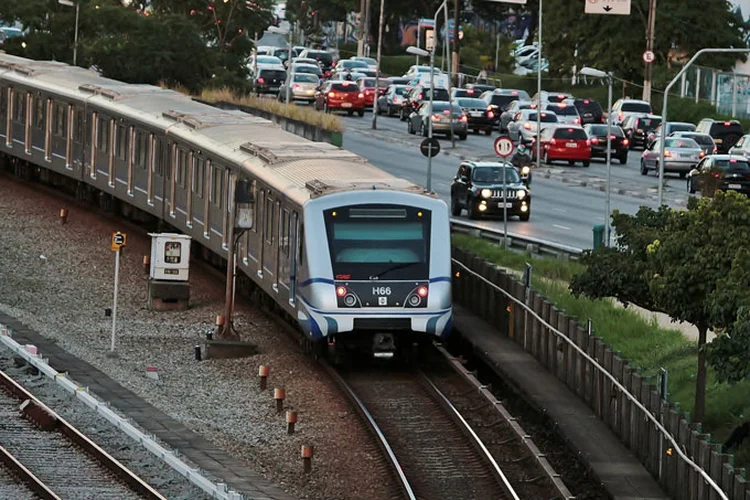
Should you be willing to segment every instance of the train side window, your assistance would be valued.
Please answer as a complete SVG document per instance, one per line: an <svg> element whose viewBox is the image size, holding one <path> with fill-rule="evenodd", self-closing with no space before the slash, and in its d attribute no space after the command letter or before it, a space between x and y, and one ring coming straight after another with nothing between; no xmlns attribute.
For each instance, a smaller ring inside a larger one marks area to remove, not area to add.
<svg viewBox="0 0 750 500"><path fill-rule="evenodd" d="M214 166L211 172L211 201L216 207L220 208L222 207L223 185L222 181L223 177L222 172L222 168Z"/></svg>
<svg viewBox="0 0 750 500"><path fill-rule="evenodd" d="M251 231L257 234L258 215L259 207L261 207L261 203L258 203L259 198L259 191L257 185L257 181L252 181L252 189L253 199L256 200L256 205L252 211L253 218ZM262 193L262 190L260 190L260 193Z"/></svg>
<svg viewBox="0 0 750 500"><path fill-rule="evenodd" d="M267 244L272 244L274 240L273 239L274 204L269 192L266 197L265 216L265 222L264 233L266 240Z"/></svg>
<svg viewBox="0 0 750 500"><path fill-rule="evenodd" d="M109 119L105 116L99 115L97 118L97 125L98 129L97 134L97 144L96 146L99 151L106 154L109 151L110 135Z"/></svg>
<svg viewBox="0 0 750 500"><path fill-rule="evenodd" d="M287 209L283 209L281 216L281 226L280 237L279 241L282 254L289 256L290 227L289 220L289 212Z"/></svg>
<svg viewBox="0 0 750 500"><path fill-rule="evenodd" d="M2 115L3 122L5 119L5 117L7 109L7 89L4 87L0 87L0 115Z"/></svg>
<svg viewBox="0 0 750 500"><path fill-rule="evenodd" d="M196 195L200 198L204 198L204 181L205 177L206 161L201 158L196 158L195 168L193 171L193 190Z"/></svg>
<svg viewBox="0 0 750 500"><path fill-rule="evenodd" d="M34 120L33 123L35 128L40 129L44 129L45 109L45 101L41 95L37 95L35 101L34 100L35 106Z"/></svg>
<svg viewBox="0 0 750 500"><path fill-rule="evenodd" d="M154 152L154 173L159 176L164 176L164 172L163 163L164 160L163 155L163 140L160 138L154 142L155 151Z"/></svg>
<svg viewBox="0 0 750 500"><path fill-rule="evenodd" d="M116 153L118 158L123 161L127 160L128 141L128 130L127 126L123 125L117 125L117 149Z"/></svg>
<svg viewBox="0 0 750 500"><path fill-rule="evenodd" d="M14 110L14 120L20 123L24 123L26 114L26 93L19 91L15 93L16 99Z"/></svg>
<svg viewBox="0 0 750 500"><path fill-rule="evenodd" d="M186 184L187 172L188 156L188 152L182 148L178 148L178 157L176 173L176 181L180 187L185 188Z"/></svg>
<svg viewBox="0 0 750 500"><path fill-rule="evenodd" d="M76 108L74 116L73 134L73 140L78 143L82 142L83 137L84 123L84 117L83 110L77 109Z"/></svg>
<svg viewBox="0 0 750 500"><path fill-rule="evenodd" d="M135 162L138 167L143 169L147 169L148 147L148 138L147 134L139 130L140 131L136 131L135 149Z"/></svg>
<svg viewBox="0 0 750 500"><path fill-rule="evenodd" d="M55 103L54 108L53 121L53 125L52 129L54 134L59 137L67 137L67 110L65 105L60 103Z"/></svg>

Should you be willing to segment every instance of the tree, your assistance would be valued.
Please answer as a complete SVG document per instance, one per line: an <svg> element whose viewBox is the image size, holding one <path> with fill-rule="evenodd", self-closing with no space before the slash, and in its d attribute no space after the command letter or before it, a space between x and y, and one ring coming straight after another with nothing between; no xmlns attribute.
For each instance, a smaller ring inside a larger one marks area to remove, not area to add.
<svg viewBox="0 0 750 500"><path fill-rule="evenodd" d="M691 199L687 210L677 211L663 207L656 211L643 206L635 216L615 212L612 218L617 237L617 247L601 248L586 254L582 260L588 269L572 280L570 288L575 295L584 294L594 298L614 297L624 303L633 303L653 311L663 312L675 320L693 324L699 332L694 419L702 422L705 410L706 366L706 339L708 328L726 328L737 322L737 309L733 307L747 296L735 286L739 275L745 276L750 265L743 247L750 236L750 200L736 193L718 193L713 198ZM737 347L726 343L722 346Z"/></svg>

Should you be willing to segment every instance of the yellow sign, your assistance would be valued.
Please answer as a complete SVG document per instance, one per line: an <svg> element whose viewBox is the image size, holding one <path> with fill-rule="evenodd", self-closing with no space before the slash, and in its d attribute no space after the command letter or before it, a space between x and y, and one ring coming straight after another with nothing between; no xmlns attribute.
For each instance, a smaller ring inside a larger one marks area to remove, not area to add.
<svg viewBox="0 0 750 500"><path fill-rule="evenodd" d="M126 233L117 232L112 234L111 246L111 250L114 252L118 251L121 247L126 245Z"/></svg>

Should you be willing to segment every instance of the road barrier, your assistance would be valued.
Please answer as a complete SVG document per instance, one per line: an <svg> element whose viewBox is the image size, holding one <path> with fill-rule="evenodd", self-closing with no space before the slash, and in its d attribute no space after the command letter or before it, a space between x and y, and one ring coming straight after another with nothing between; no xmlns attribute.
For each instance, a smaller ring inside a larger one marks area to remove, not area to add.
<svg viewBox="0 0 750 500"><path fill-rule="evenodd" d="M589 406L593 411L632 452L672 498L748 500L750 495L744 469L733 468L733 456L722 452L722 445L711 442L710 435L703 433L701 424L691 423L688 415L666 399L649 377L642 375L615 351L575 318L569 316L531 288L526 289L523 283L500 268L467 251L454 247L452 253L455 273L459 274L453 285L453 300L496 327L498 331L518 344Z"/></svg>

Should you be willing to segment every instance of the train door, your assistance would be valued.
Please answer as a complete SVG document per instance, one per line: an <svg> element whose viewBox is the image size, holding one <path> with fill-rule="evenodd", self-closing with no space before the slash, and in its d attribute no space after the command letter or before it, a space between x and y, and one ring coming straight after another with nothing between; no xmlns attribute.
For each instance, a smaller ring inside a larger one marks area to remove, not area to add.
<svg viewBox="0 0 750 500"><path fill-rule="evenodd" d="M175 145L173 149L174 155L172 161L173 168L172 171L173 177L171 180L171 217L181 219L187 215L187 180L189 153L185 148Z"/></svg>
<svg viewBox="0 0 750 500"><path fill-rule="evenodd" d="M277 249L277 267L278 283L287 290L289 290L290 262L289 250L291 241L291 215L288 209L279 207L278 211L279 215L279 233Z"/></svg>
<svg viewBox="0 0 750 500"><path fill-rule="evenodd" d="M164 215L164 208L165 204L164 200L166 188L165 171L166 173L165 162L166 149L164 145L164 139L151 133L150 138L151 145L150 152L150 183L148 189L148 201L150 205L154 206L154 213Z"/></svg>
<svg viewBox="0 0 750 500"><path fill-rule="evenodd" d="M132 143L131 150L132 190L135 197L142 202L145 199L148 204L151 200L149 193L151 180L150 175L149 163L151 142L149 133L140 129L132 128L131 139Z"/></svg>
<svg viewBox="0 0 750 500"><path fill-rule="evenodd" d="M22 149L25 143L26 131L25 125L26 121L27 96L27 92L21 89L14 89L12 93L13 95L10 104L12 107L12 117L9 135L12 139L11 147Z"/></svg>
<svg viewBox="0 0 750 500"><path fill-rule="evenodd" d="M206 167L206 160L197 154L193 156L192 181L192 195L193 199L191 205L191 216L194 223L200 226L205 235L205 219L206 207L205 200L206 196L205 189Z"/></svg>
<svg viewBox="0 0 750 500"><path fill-rule="evenodd" d="M68 104L60 102L51 102L49 113L51 123L49 132L50 142L50 158L59 165L62 163L64 168L70 165L68 152L69 148L69 141L70 119L69 121L70 107Z"/></svg>
<svg viewBox="0 0 750 500"><path fill-rule="evenodd" d="M209 234L209 239L213 242L215 238L222 238L218 241L223 242L222 227L223 219L224 197L224 168L219 165L212 163L210 170L210 202L209 210L205 217L208 219L207 230Z"/></svg>
<svg viewBox="0 0 750 500"><path fill-rule="evenodd" d="M263 278L263 266L265 238L266 225L265 224L265 209L266 191L263 189L259 189L258 196L256 199L256 210L257 214L256 219L257 222L256 227L260 225L257 231L258 232L256 240L258 249L257 268L257 273L260 278Z"/></svg>
<svg viewBox="0 0 750 500"><path fill-rule="evenodd" d="M35 95L30 94L31 114L30 142L27 146L27 152L33 151L40 152L45 152L47 115L48 101L40 92Z"/></svg>
<svg viewBox="0 0 750 500"><path fill-rule="evenodd" d="M300 229L299 218L297 212L293 212L291 217L290 232L291 238L287 247L287 251L289 255L289 280L290 284L289 289L289 304L294 307L296 303L297 277L298 267L298 254L297 249L299 245Z"/></svg>
<svg viewBox="0 0 750 500"><path fill-rule="evenodd" d="M275 201L270 191L267 190L264 208L263 250L262 259L262 269L265 280L266 275L271 281L275 283L275 267L276 253L275 248L276 242L275 205Z"/></svg>
<svg viewBox="0 0 750 500"><path fill-rule="evenodd" d="M129 126L121 120L118 121L113 121L112 129L113 135L112 142L113 146L113 150L110 155L110 186L117 190L121 190L123 187L128 185L129 169L128 157L129 149Z"/></svg>
<svg viewBox="0 0 750 500"><path fill-rule="evenodd" d="M9 112L9 100L10 88L0 85L0 139L2 139L2 144L7 146L7 131L9 122L8 118Z"/></svg>

